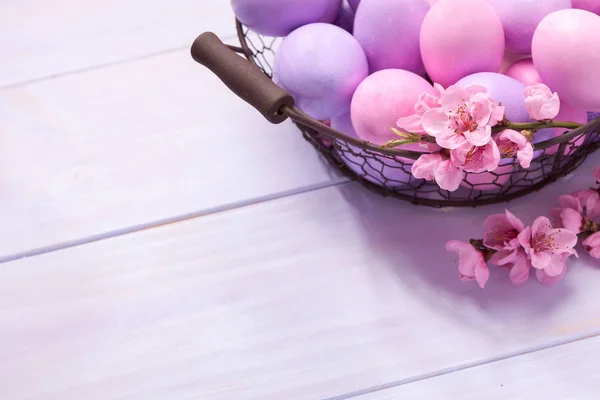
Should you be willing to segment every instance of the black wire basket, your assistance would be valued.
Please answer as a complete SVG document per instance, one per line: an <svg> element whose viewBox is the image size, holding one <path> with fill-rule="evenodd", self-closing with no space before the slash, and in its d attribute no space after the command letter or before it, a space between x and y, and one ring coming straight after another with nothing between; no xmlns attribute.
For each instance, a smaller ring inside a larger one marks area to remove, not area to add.
<svg viewBox="0 0 600 400"><path fill-rule="evenodd" d="M397 198L417 204L435 207L472 207L508 201L538 190L575 170L586 158L600 146L600 118L593 119L592 113L587 124L556 137L534 144L535 154L529 169L520 168L516 158L503 158L495 172L467 173L459 189L452 192L441 189L435 182L414 178L411 173L411 166L423 153L394 148L384 148L331 129L327 121L317 121L296 108L292 96L272 82L272 67L275 53L283 38L266 37L255 33L236 21L240 46L225 46L213 33L204 33L197 38L191 50L193 58L213 71L231 90L258 110L272 123L279 123L289 118L294 122L308 142L334 167L348 177L358 181L367 188L380 194ZM242 54L247 60L234 53Z"/></svg>

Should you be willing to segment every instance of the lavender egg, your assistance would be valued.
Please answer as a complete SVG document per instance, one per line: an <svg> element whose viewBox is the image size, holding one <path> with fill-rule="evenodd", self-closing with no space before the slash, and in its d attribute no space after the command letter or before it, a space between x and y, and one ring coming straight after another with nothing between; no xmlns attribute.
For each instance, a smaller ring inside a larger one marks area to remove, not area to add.
<svg viewBox="0 0 600 400"><path fill-rule="evenodd" d="M354 35L363 48L368 59L371 72L387 69L402 69L423 75L425 71L421 57L419 45L419 37L422 22L429 8L428 4L421 0L363 0L356 13L354 28Z"/></svg>
<svg viewBox="0 0 600 400"><path fill-rule="evenodd" d="M533 61L543 82L557 92L562 100L573 106L593 111L600 111L600 16L587 11L576 9L569 9L554 12L545 17L538 26L534 34L532 45L532 53Z"/></svg>
<svg viewBox="0 0 600 400"><path fill-rule="evenodd" d="M376 72L364 80L357 88L352 99L351 108L351 114L352 122L357 134L362 139L380 145L398 137L391 131L392 127L396 128L396 123L399 118L414 114L414 106L420 94L427 92L435 94L433 87L423 78L411 72L397 69L389 69Z"/></svg>
<svg viewBox="0 0 600 400"><path fill-rule="evenodd" d="M295 98L297 106L306 113L316 119L322 120L336 117L348 112L355 89L368 75L368 63L362 48L352 35L337 26L321 23L307 25L297 29L284 39L275 57L274 68L274 79L276 83L288 91Z"/></svg>
<svg viewBox="0 0 600 400"><path fill-rule="evenodd" d="M572 0L572 2L573 8L580 9L592 12L600 15L600 1L596 0Z"/></svg>
<svg viewBox="0 0 600 400"><path fill-rule="evenodd" d="M465 76L478 72L499 72L503 60L505 47L502 24L496 10L485 0L441 0L432 5L423 22L420 35L420 46L422 58L427 72L431 79L445 87L449 86Z"/></svg>
<svg viewBox="0 0 600 400"><path fill-rule="evenodd" d="M497 73L487 72L483 72L466 76L455 84L466 88L472 85L478 85L487 88L489 93L496 102L501 102L505 107L505 114L508 119L515 122L525 122L530 120L528 112L525 106L525 85L515 79L508 76Z"/></svg>
<svg viewBox="0 0 600 400"><path fill-rule="evenodd" d="M234 13L240 22L252 30L258 33L269 36L285 36L298 27L311 23L320 22L330 23L334 21L341 6L341 0L231 0L231 5Z"/></svg>
<svg viewBox="0 0 600 400"><path fill-rule="evenodd" d="M572 8L571 0L489 0L498 13L502 22L505 38L506 49L518 53L526 54L531 53L531 45L534 32L538 25L546 15L559 10Z"/></svg>
<svg viewBox="0 0 600 400"><path fill-rule="evenodd" d="M347 145L351 151L340 152L342 160L350 169L358 175L375 184L388 187L396 187L401 186L409 182L411 178L410 169L410 165L403 165L391 159L382 157L376 158L370 153L351 145ZM331 120L331 126L338 131L352 137L358 138L352 124L350 113ZM412 164L413 160L401 159L403 161Z"/></svg>

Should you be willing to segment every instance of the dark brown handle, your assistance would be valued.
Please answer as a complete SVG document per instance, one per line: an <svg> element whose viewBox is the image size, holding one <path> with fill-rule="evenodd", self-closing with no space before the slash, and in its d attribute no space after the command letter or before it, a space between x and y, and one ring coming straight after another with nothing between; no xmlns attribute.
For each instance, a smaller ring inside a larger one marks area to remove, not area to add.
<svg viewBox="0 0 600 400"><path fill-rule="evenodd" d="M280 123L287 119L287 115L282 113L282 106L293 108L295 103L293 97L283 89L278 86L255 65L246 59L238 55L228 47L212 32L205 32L198 36L191 47L191 54L194 60L211 70L231 90L238 96L256 109L270 122L276 124Z"/></svg>

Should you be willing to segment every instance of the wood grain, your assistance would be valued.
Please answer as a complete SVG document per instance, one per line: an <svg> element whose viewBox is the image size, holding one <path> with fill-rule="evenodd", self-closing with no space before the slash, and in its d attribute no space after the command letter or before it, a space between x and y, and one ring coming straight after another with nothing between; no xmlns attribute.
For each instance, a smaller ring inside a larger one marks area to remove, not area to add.
<svg viewBox="0 0 600 400"><path fill-rule="evenodd" d="M494 270L487 290L458 280L453 256L443 250L445 240L478 237L483 216L503 209L504 205L473 210L430 210L373 195L355 184L338 186L56 252L2 264L0 274L0 393L13 400L90 399L311 399L338 396L347 397L370 388L466 365L474 365L509 354L513 355L594 334L600 329L600 270L597 263L585 256L571 264L569 273L561 285L550 288L531 282L519 287L510 285L505 273ZM590 184L592 161L573 177L509 206L529 223L537 211L554 206L558 194Z"/></svg>
<svg viewBox="0 0 600 400"><path fill-rule="evenodd" d="M541 398L549 400L583 400L596 398L600 374L597 370L600 347L600 337L595 337L557 347L441 376L357 397L356 400L390 400L394 399L411 400L436 399L487 400L528 400L534 398Z"/></svg>
<svg viewBox="0 0 600 400"><path fill-rule="evenodd" d="M203 31L214 31L222 37L231 37L235 34L234 19L228 0L174 0L170 1L154 0L79 0L54 0L50 2L39 0L3 0L0 13L0 52L2 59L0 66L0 87L8 86L78 70L190 46L196 36Z"/></svg>
<svg viewBox="0 0 600 400"><path fill-rule="evenodd" d="M308 186L325 184L340 177L325 164L292 123L271 125L255 110L230 92L214 75L191 59L188 50L172 53L0 91L0 192L0 218L5 228L0 230L0 257L165 218L242 203L283 192L299 190Z"/></svg>

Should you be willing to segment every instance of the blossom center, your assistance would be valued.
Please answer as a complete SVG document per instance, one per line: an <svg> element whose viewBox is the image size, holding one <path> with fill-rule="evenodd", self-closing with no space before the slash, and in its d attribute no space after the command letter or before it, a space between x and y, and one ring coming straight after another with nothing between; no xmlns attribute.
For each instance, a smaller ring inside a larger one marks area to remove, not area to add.
<svg viewBox="0 0 600 400"><path fill-rule="evenodd" d="M509 140L503 140L498 143L498 146L501 153L508 157L512 157L512 156L516 155L519 149L517 144Z"/></svg>
<svg viewBox="0 0 600 400"><path fill-rule="evenodd" d="M556 248L555 241L553 237L540 232L533 235L531 244L532 248L538 252L542 252L552 250Z"/></svg>
<svg viewBox="0 0 600 400"><path fill-rule="evenodd" d="M478 126L472 115L469 112L468 108L466 104L462 104L462 105L458 107L457 111L449 115L449 118L456 134L470 131L474 131Z"/></svg>

